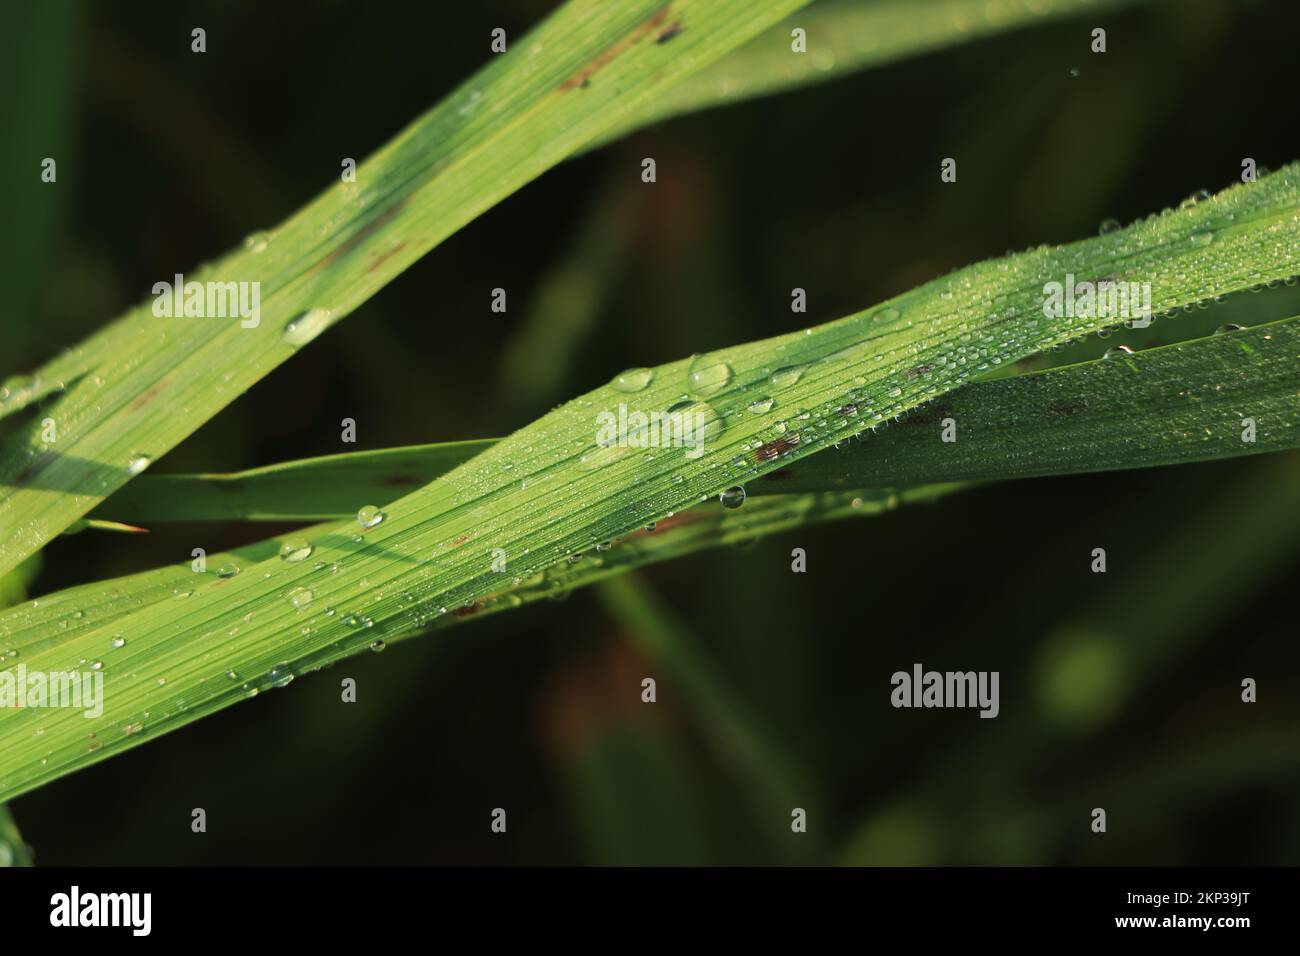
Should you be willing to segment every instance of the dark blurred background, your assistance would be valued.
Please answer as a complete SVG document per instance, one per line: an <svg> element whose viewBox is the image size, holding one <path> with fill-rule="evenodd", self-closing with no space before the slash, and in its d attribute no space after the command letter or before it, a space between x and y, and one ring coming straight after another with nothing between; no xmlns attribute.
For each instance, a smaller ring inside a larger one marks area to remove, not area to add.
<svg viewBox="0 0 1300 956"><path fill-rule="evenodd" d="M308 677L18 799L11 806L41 864L658 863L1295 863L1300 857L1300 671L1293 595L1300 568L1300 457L1292 454L1172 469L1009 483L872 518L804 530L647 569L627 583L457 627ZM1102 219L1129 220L1238 181L1243 156L1274 168L1300 157L1295 95L1296 4L1177 0L1057 22L663 124L558 167L457 234L167 456L154 470L227 470L339 451L339 420L356 419L360 449L502 435L630 365L649 365L852 313L963 264L1037 244L1094 236ZM518 37L553 6L539 0L443 4L375 2L23 4L8 13L13 49L1 59L6 173L0 377L31 369L144 297L156 278L191 268L280 221L335 180L342 156L364 157L485 62L492 27ZM282 527L156 527L151 535L62 538L48 548L31 594L186 559L198 534L212 553ZM928 668L1000 670L1002 715L891 709L889 675L918 661ZM1300 313L1294 290L1230 300L1219 321L1253 322ZM673 661L692 654L716 691L706 701L674 677ZM37 181L43 156L59 158L56 190ZM338 677L358 679L359 703L339 703ZM793 286L808 289L809 316L788 312ZM659 703L640 703L641 677L659 678ZM657 157L659 183L640 183L640 157ZM957 156L959 182L940 184L938 163ZM508 834L489 833L491 808L508 809ZM1109 52L1089 53L1092 27L1107 27ZM789 832L793 806L809 810L809 833ZM191 27L207 29L208 54L190 54ZM190 833L190 808L207 809L209 833ZM1108 574L1089 573L1092 548L1108 549ZM791 547L808 550L808 574L790 573ZM1241 678L1259 681L1259 703L1240 703ZM1092 834L1089 812L1107 808L1108 833ZM508 313L488 309L496 286L508 290ZM759 743L734 747L737 726Z"/></svg>

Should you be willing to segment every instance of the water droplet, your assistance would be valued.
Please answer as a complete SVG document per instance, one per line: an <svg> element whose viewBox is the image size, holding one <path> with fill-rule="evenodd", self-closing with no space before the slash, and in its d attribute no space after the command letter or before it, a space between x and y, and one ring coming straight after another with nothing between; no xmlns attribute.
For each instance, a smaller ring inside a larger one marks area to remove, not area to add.
<svg viewBox="0 0 1300 956"><path fill-rule="evenodd" d="M112 647L120 649L126 645L125 639L119 635L114 637L110 642Z"/></svg>
<svg viewBox="0 0 1300 956"><path fill-rule="evenodd" d="M371 528L376 526L384 520L386 515L375 506L371 505L367 505L358 510L356 517L357 522L364 528Z"/></svg>
<svg viewBox="0 0 1300 956"><path fill-rule="evenodd" d="M289 663L281 663L272 668L267 675L265 686L268 689L281 688L286 686L293 681L295 676Z"/></svg>
<svg viewBox="0 0 1300 956"><path fill-rule="evenodd" d="M139 452L135 452L128 458L127 469L129 474L133 476L142 473L151 463L151 457L145 454Z"/></svg>
<svg viewBox="0 0 1300 956"><path fill-rule="evenodd" d="M1189 237L1189 242L1197 246L1202 246L1210 244L1214 240L1215 236L1213 230L1205 230L1192 233Z"/></svg>
<svg viewBox="0 0 1300 956"><path fill-rule="evenodd" d="M1219 327L1215 330L1215 334L1225 334L1244 330L1246 326L1234 323L1228 323Z"/></svg>
<svg viewBox="0 0 1300 956"><path fill-rule="evenodd" d="M218 578L227 579L233 577L241 571L236 565L230 564L224 564L218 568L216 574Z"/></svg>
<svg viewBox="0 0 1300 956"><path fill-rule="evenodd" d="M772 373L769 379L771 386L778 388L782 388L791 386L798 382L807 368L807 365L802 365L789 366L778 369Z"/></svg>
<svg viewBox="0 0 1300 956"><path fill-rule="evenodd" d="M297 562L305 559L312 553L313 547L306 539L289 539L282 544L279 553L280 558L288 562Z"/></svg>
<svg viewBox="0 0 1300 956"><path fill-rule="evenodd" d="M640 367L627 369L612 380L611 385L615 390L627 393L638 392L647 387L654 377L654 372L651 368Z"/></svg>
<svg viewBox="0 0 1300 956"><path fill-rule="evenodd" d="M758 414L764 414L772 409L774 405L774 400L769 397L762 397L755 400L749 404L748 409L751 413Z"/></svg>
<svg viewBox="0 0 1300 956"><path fill-rule="evenodd" d="M898 309L893 307L889 307L876 312L872 317L872 321L892 321L898 319L902 312Z"/></svg>
<svg viewBox="0 0 1300 956"><path fill-rule="evenodd" d="M299 315L285 326L281 337L281 341L293 347L299 347L311 341L327 328L330 324L331 314L330 310L322 308L314 308Z"/></svg>
<svg viewBox="0 0 1300 956"><path fill-rule="evenodd" d="M571 565L575 564L581 561L584 556L580 553L567 555L566 559L567 563Z"/></svg>
<svg viewBox="0 0 1300 956"><path fill-rule="evenodd" d="M724 388L731 381L732 371L730 366L723 362L701 357L693 363L688 373L688 389L693 393L704 396L713 394Z"/></svg>
<svg viewBox="0 0 1300 956"><path fill-rule="evenodd" d="M246 237L243 243L245 250L255 255L264 252L267 247L269 240L268 234L264 232L254 232Z"/></svg>
<svg viewBox="0 0 1300 956"><path fill-rule="evenodd" d="M1121 224L1117 219L1111 218L1107 218L1100 223L1099 230L1099 235L1106 235L1121 229Z"/></svg>
<svg viewBox="0 0 1300 956"><path fill-rule="evenodd" d="M90 669L96 671L100 671L103 667L103 662L97 660L90 663Z"/></svg>
<svg viewBox="0 0 1300 956"><path fill-rule="evenodd" d="M9 403L18 400L36 388L36 380L29 376L23 375L17 375L9 378L0 386L0 403Z"/></svg>
<svg viewBox="0 0 1300 956"><path fill-rule="evenodd" d="M613 546L611 541L604 541L596 544L596 550L600 552L608 552Z"/></svg>
<svg viewBox="0 0 1300 956"><path fill-rule="evenodd" d="M173 591L173 598L178 600L187 598L191 596L195 593L192 589L182 588L175 588Z"/></svg>
<svg viewBox="0 0 1300 956"><path fill-rule="evenodd" d="M309 589L299 587L291 590L286 597L288 601L293 607L298 608L304 607L311 602L314 596L313 592Z"/></svg>
<svg viewBox="0 0 1300 956"><path fill-rule="evenodd" d="M1105 351L1103 358L1110 359L1134 354L1134 350L1130 347L1126 345L1118 345L1110 348Z"/></svg>
<svg viewBox="0 0 1300 956"><path fill-rule="evenodd" d="M720 493L719 500L722 506L727 509L732 510L736 509L742 506L746 499L746 493L744 488L740 486L733 486Z"/></svg>
<svg viewBox="0 0 1300 956"><path fill-rule="evenodd" d="M372 652L380 653L386 649L386 642L382 640L376 640L370 643L369 648Z"/></svg>
<svg viewBox="0 0 1300 956"><path fill-rule="evenodd" d="M324 615L330 617L335 616L336 610L332 607L328 606L324 608Z"/></svg>
<svg viewBox="0 0 1300 956"><path fill-rule="evenodd" d="M652 533L656 530L657 526L656 522L649 522L644 525L644 530L648 533Z"/></svg>

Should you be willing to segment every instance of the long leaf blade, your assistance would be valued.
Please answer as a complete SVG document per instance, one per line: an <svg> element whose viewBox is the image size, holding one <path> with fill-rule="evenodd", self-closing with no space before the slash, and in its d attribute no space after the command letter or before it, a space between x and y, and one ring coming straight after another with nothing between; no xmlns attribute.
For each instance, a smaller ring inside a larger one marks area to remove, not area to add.
<svg viewBox="0 0 1300 956"><path fill-rule="evenodd" d="M1069 275L1151 283L1156 310L1167 309L1294 275L1300 265L1300 167L1291 166L1263 180L1109 235L969 267L874 309L818 327L667 364L631 377L641 387L628 391L625 378L575 399L427 486L389 505L386 519L365 529L354 522L328 526L286 557L259 562L232 579L204 581L185 601L150 605L110 625L88 629L66 644L33 653L27 666L47 670L75 667L78 655L101 661L112 691L92 741L82 714L68 709L8 711L0 720L0 800L236 702L244 693L226 672L252 676L254 689L282 687L294 674L383 641L417 634L459 608L472 608L517 577L523 579L707 498L732 484L756 479L958 387L987 369L1116 323L1114 316L1045 313L1044 287ZM631 402L638 410L663 411L678 403L683 391L695 391L703 445L639 448L630 441L601 446L601 419ZM117 630L129 641L120 654L110 652ZM774 401L762 415L749 410L767 397Z"/></svg>
<svg viewBox="0 0 1300 956"><path fill-rule="evenodd" d="M157 303L141 305L96 337L95 364L69 383L48 411L62 436L55 445L44 445L39 422L32 422L0 451L0 575L8 570L141 471L312 339L347 315L447 236L611 127L619 118L808 1L794 0L634 0L613 4L592 0L572 0L358 167L356 182L335 185L270 234L251 237L246 247L186 278L188 283L248 283L248 317L161 319L152 313ZM52 375L40 373L29 387L8 386L8 406L29 400ZM258 282L260 309L254 317L250 295Z"/></svg>

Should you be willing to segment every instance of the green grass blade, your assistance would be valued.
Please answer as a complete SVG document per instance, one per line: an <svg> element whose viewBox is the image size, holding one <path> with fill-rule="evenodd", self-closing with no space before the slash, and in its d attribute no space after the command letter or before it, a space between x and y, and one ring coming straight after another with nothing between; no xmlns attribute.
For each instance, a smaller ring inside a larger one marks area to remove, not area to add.
<svg viewBox="0 0 1300 956"><path fill-rule="evenodd" d="M1300 395L1293 386L1300 355L1300 316L1226 334L1005 379L970 383L894 426L834 453L815 456L773 473L748 488L750 495L907 486L927 483L999 480L1200 462L1300 447ZM491 439L351 453L274 465L230 475L145 476L105 502L96 513L126 522L230 520L324 520L349 517L357 500L385 502L404 486L423 485L497 443ZM1256 421L1256 441L1241 441L1242 418ZM957 442L940 440L945 418L955 422Z"/></svg>
<svg viewBox="0 0 1300 956"><path fill-rule="evenodd" d="M818 3L785 20L645 106L601 138L602 144L637 129L675 116L812 85L872 67L994 35L1086 13L1099 14L1148 0L1009 0L991 5L987 0L834 0ZM803 28L807 39L807 53L792 55L792 29Z"/></svg>
<svg viewBox="0 0 1300 956"><path fill-rule="evenodd" d="M766 496L738 510L724 510L715 502L691 509L657 524L653 532L642 529L617 541L617 548L592 553L576 563L563 562L538 573L504 580L500 590L431 623L432 630L562 595L640 568L713 548L738 546L802 526L884 514L902 505L932 501L966 486L936 485L910 489ZM276 555L285 541L316 538L328 528L324 525L282 534L227 552L207 554L205 571L195 572L191 563L181 563L66 589L25 603L0 617L0 658L12 665L26 654L68 644L90 629L111 627L115 636L126 633L125 619L145 607L192 596L196 588L223 573L238 573Z"/></svg>
<svg viewBox="0 0 1300 956"><path fill-rule="evenodd" d="M365 529L353 522L327 526L291 555L301 560L268 559L229 579L203 581L186 600L149 605L111 624L89 628L67 644L23 656L30 671L73 668L80 657L99 662L110 692L95 726L74 709L17 709L0 715L0 799L6 799L236 702L247 693L226 675L233 669L257 689L282 687L296 674L374 644L420 633L458 608L471 608L508 586L698 503L730 486L761 477L952 390L988 369L1116 323L1113 317L1043 314L1043 285L1070 275L1151 283L1155 309L1164 310L1293 275L1300 269L1300 167L1292 165L1260 181L1113 233L1064 246L1044 248L962 269L876 308L821 326L659 366L576 398L420 490L386 506L386 519ZM624 406L658 413L677 405L684 391L694 392L704 446L637 448L627 442L600 448L600 419ZM118 631L129 641L122 649L110 643Z"/></svg>
<svg viewBox="0 0 1300 956"><path fill-rule="evenodd" d="M410 490L425 485L495 444L496 438L337 454L276 464L229 474L145 475L120 490L91 513L93 517L124 521L123 515L132 515L137 523L204 520L319 521L355 516L358 502L385 504Z"/></svg>
<svg viewBox="0 0 1300 956"><path fill-rule="evenodd" d="M1244 330L1043 372L970 384L885 430L832 454L818 455L768 476L751 491L794 492L933 482L1033 477L1157 466L1244 456L1300 447L1300 390L1296 389L1300 355L1300 318L1291 318ZM956 441L940 440L945 421L952 419ZM1242 440L1247 417L1254 422L1253 440Z"/></svg>
<svg viewBox="0 0 1300 956"><path fill-rule="evenodd" d="M358 167L356 183L337 183L272 233L259 236L215 264L185 276L188 282L260 282L260 317L255 327L240 319L157 318L151 302L136 308L82 349L80 363L62 360L24 384L10 383L0 409L17 409L62 379L66 387L46 410L61 434L55 447L42 444L40 422L31 422L0 450L0 575L76 520L327 328L344 317L449 235L613 126L620 118L808 1L799 0L628 0L617 4L572 0Z"/></svg>

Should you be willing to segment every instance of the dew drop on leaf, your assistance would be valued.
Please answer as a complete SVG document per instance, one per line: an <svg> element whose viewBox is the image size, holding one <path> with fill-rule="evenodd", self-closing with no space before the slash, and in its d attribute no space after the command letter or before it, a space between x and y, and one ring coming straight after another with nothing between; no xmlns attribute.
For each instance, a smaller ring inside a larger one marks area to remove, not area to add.
<svg viewBox="0 0 1300 956"><path fill-rule="evenodd" d="M289 539L282 544L279 553L280 558L288 562L298 562L307 558L313 551L312 545L304 539Z"/></svg>
<svg viewBox="0 0 1300 956"><path fill-rule="evenodd" d="M286 686L293 681L295 676L289 663L281 663L272 668L267 675L265 686L268 689L281 688Z"/></svg>
<svg viewBox="0 0 1300 956"><path fill-rule="evenodd" d="M653 379L654 372L651 368L639 367L628 369L615 377L611 382L611 386L618 391L628 393L638 392L647 387Z"/></svg>
<svg viewBox="0 0 1300 956"><path fill-rule="evenodd" d="M689 391L699 395L706 396L718 392L730 382L733 371L727 363L701 357L692 364L687 377Z"/></svg>
<svg viewBox="0 0 1300 956"><path fill-rule="evenodd" d="M740 486L733 486L720 493L719 500L723 508L731 510L740 508L744 503L746 499L746 493L744 488Z"/></svg>
<svg viewBox="0 0 1300 956"><path fill-rule="evenodd" d="M797 365L780 368L773 372L769 379L771 386L778 388L784 388L794 385L799 381L807 367L806 365Z"/></svg>
<svg viewBox="0 0 1300 956"><path fill-rule="evenodd" d="M281 336L281 341L290 346L297 347L308 343L327 328L330 323L331 313L328 309L314 308L299 315L286 325Z"/></svg>
<svg viewBox="0 0 1300 956"><path fill-rule="evenodd" d="M371 528L376 526L382 522L386 516L380 509L372 505L368 505L363 507L357 512L356 517L357 522L364 528Z"/></svg>

